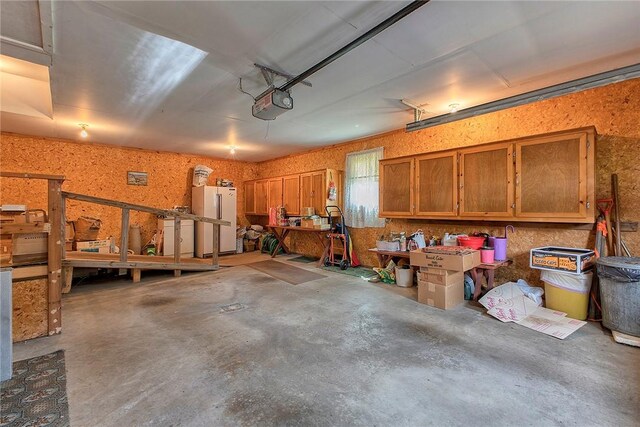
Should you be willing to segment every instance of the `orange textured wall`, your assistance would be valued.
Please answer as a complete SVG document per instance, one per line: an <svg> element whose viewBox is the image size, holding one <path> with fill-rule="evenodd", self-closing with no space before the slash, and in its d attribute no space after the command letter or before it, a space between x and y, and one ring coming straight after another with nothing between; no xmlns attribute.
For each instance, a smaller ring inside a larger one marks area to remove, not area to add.
<svg viewBox="0 0 640 427"><path fill-rule="evenodd" d="M62 190L166 209L178 205L191 205L192 168L199 163L214 169L208 184L214 184L216 177L232 179L238 188L238 220L241 225L247 223L242 202L243 180L256 178L256 164L229 160L214 159L201 156L125 148L91 143L81 143L67 140L2 133L0 137L0 170L6 171L61 175L67 177ZM27 204L29 208L46 208L46 182L11 178L0 178L0 202L4 204ZM75 219L81 215L99 218L103 221L100 238L111 236L120 237L120 210L88 203L67 201L67 219ZM151 214L132 212L131 223L138 223L142 226L143 244L152 236L157 226L157 220ZM143 171L148 173L148 186L127 186L127 171Z"/></svg>
<svg viewBox="0 0 640 427"><path fill-rule="evenodd" d="M620 182L621 218L627 221L640 221L640 109L640 78L594 89L434 127L410 133L401 130L301 154L259 163L258 175L263 177L308 171L324 167L344 170L346 153L383 146L385 158L437 151L544 133L594 125L598 133L596 148L596 197L601 198L610 196L610 174L618 173ZM534 247L546 245L561 245L577 247L592 247L593 233L575 230L538 228L534 227L519 228L509 241L509 256L515 260L514 266L502 270L501 279L526 278L535 282L539 275L528 268L528 251ZM501 235L502 229L464 225L434 225L427 221L393 219L383 228L353 229L352 236L358 254L366 265L375 265L376 261L366 250L374 246L377 236L390 231L423 229L426 233L440 236L445 232L471 232L476 230ZM298 252L316 256L320 254L314 241L302 235L292 240L292 249ZM636 233L624 233L623 237L634 254L640 254L640 236Z"/></svg>

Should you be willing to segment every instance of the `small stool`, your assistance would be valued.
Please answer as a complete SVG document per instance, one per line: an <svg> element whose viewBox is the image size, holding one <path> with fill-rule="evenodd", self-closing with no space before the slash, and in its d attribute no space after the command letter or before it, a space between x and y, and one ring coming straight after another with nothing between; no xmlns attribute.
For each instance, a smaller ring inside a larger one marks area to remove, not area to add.
<svg viewBox="0 0 640 427"><path fill-rule="evenodd" d="M470 270L470 273L474 283L474 291L473 300L477 301L482 289L482 284L481 280L483 276L486 278L487 286L487 290L493 289L494 285L495 271L499 268L511 265L514 260L509 260L495 262L490 264L481 264Z"/></svg>

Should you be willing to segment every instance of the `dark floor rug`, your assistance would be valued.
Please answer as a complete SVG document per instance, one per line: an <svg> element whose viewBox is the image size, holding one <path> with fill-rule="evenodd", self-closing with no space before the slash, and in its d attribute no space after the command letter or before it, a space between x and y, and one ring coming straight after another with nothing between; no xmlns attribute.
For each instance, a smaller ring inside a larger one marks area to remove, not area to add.
<svg viewBox="0 0 640 427"><path fill-rule="evenodd" d="M295 285L326 277L326 276L303 269L273 260L269 260L247 264L246 266L253 268L275 278L286 282Z"/></svg>
<svg viewBox="0 0 640 427"><path fill-rule="evenodd" d="M298 256L300 257L291 258L287 260L290 261L302 263L311 263L318 262L318 259L305 256Z"/></svg>
<svg viewBox="0 0 640 427"><path fill-rule="evenodd" d="M58 427L70 425L66 389L66 376L64 351L60 350L53 353L13 363L13 378L0 383L0 427L44 426Z"/></svg>
<svg viewBox="0 0 640 427"><path fill-rule="evenodd" d="M322 269L333 272L347 275L357 277L361 277L365 278L376 277L377 273L371 269L366 267L351 267L345 270L341 270L338 266L323 266Z"/></svg>

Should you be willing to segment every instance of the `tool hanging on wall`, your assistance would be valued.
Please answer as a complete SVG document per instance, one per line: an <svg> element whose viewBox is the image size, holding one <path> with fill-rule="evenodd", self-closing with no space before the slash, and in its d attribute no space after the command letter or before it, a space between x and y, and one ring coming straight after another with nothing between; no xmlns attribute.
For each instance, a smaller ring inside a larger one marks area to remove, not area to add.
<svg viewBox="0 0 640 427"><path fill-rule="evenodd" d="M606 226L603 235L607 241L607 254L612 255L614 251L613 237L611 219L611 211L613 207L613 199L609 198L604 199L599 199L596 201L597 207L600 212L600 216L604 218L605 226ZM605 256L605 253L600 255Z"/></svg>
<svg viewBox="0 0 640 427"><path fill-rule="evenodd" d="M601 314L600 295L599 284L597 275L594 275L589 294L588 316L588 320L593 321L601 321ZM601 212L596 221L596 228L595 247L594 247L596 258L605 257L606 239L607 234L611 235L607 230L607 226L605 217L601 208ZM600 201L598 201L598 207L600 210Z"/></svg>
<svg viewBox="0 0 640 427"><path fill-rule="evenodd" d="M615 209L615 235L616 239L615 254L617 256L623 256L622 251L621 233L620 220L620 203L618 189L618 178L617 174L612 174L611 179L613 190L613 205Z"/></svg>
<svg viewBox="0 0 640 427"><path fill-rule="evenodd" d="M328 192L327 199L330 201L336 201L337 199L337 189L334 181L331 172L329 172L329 179Z"/></svg>

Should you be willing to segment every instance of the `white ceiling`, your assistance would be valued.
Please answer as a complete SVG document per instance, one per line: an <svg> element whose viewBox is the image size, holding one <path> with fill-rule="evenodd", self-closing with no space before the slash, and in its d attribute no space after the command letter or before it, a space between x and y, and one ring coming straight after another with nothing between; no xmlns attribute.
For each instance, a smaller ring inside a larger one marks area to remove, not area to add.
<svg viewBox="0 0 640 427"><path fill-rule="evenodd" d="M54 118L27 116L3 108L0 118L3 131L79 139L79 123L89 123L90 141L135 147L229 157L229 145L237 146L236 159L257 161L400 128L413 119L413 113L398 100L407 98L426 105L427 117L445 114L452 102L464 108L640 62L640 2L433 1L307 79L314 87L298 85L292 89L294 109L267 123L251 116L252 99L238 90L238 79L242 76L244 89L255 96L266 90L266 84L252 63L260 63L296 76L407 5L409 1L328 1L244 1L88 2L54 1L49 7L53 24L53 53L50 74ZM2 21L34 26L30 7L2 8ZM25 37L38 42L35 30L11 25L12 37Z"/></svg>

